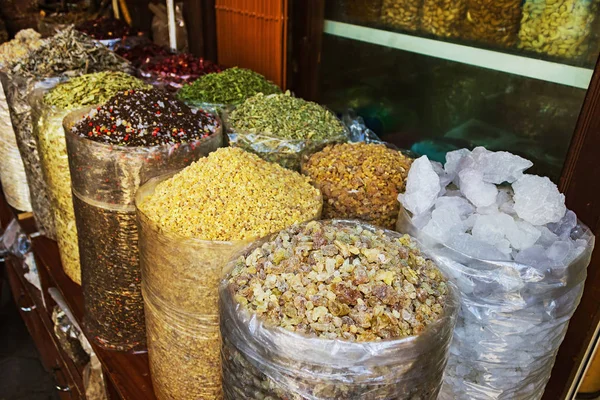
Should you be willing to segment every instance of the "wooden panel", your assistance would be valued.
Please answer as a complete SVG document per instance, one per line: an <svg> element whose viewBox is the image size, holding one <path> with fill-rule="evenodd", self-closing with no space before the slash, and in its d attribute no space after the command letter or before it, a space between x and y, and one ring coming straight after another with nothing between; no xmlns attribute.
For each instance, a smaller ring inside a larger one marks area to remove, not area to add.
<svg viewBox="0 0 600 400"><path fill-rule="evenodd" d="M92 343L93 348L103 366L107 372L107 378L111 380L114 388L121 398L127 400L152 400L156 398L151 384L147 353L136 354L119 352L102 349ZM33 248L40 266L46 268L52 280L56 283L56 287L60 290L67 304L72 311L78 323L82 326L83 318L83 300L81 287L70 280L63 271L59 259L58 249L55 242L45 237L38 237L33 240ZM87 339L92 342L91 338Z"/></svg>
<svg viewBox="0 0 600 400"><path fill-rule="evenodd" d="M287 64L287 58L285 53L287 37L286 27L287 23L287 0L215 0L216 13L218 61L225 66L239 66L255 70L282 87L286 85L285 79Z"/></svg>
<svg viewBox="0 0 600 400"><path fill-rule="evenodd" d="M316 101L318 97L318 77L321 54L325 5L325 0L291 0L290 10L291 16L290 30L291 40L291 53L288 58L289 65L288 80L290 89L298 96L308 100Z"/></svg>
<svg viewBox="0 0 600 400"><path fill-rule="evenodd" d="M58 342L53 335L49 321L44 321L44 315L40 315L37 307L30 296L27 289L18 277L17 268L19 268L13 260L9 260L7 264L7 273L9 281L17 307L40 354L40 358L45 369L49 372L53 374L57 387L68 389L68 392L59 392L61 399L78 399L82 397L83 389L81 378L71 361L66 356L60 347Z"/></svg>
<svg viewBox="0 0 600 400"><path fill-rule="evenodd" d="M598 159L598 151L600 145L600 76L597 65L578 120L560 182L560 188L566 195L567 206L577 213L578 217L591 228L597 236L600 232L600 163ZM565 399L583 361L588 347L600 320L600 245L596 245L589 268L582 300L572 319L564 341L560 349L543 400Z"/></svg>

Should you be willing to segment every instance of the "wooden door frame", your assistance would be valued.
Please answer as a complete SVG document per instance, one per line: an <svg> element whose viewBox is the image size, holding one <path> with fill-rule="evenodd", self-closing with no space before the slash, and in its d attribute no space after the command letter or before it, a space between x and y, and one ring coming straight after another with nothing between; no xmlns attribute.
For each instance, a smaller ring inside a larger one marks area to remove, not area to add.
<svg viewBox="0 0 600 400"><path fill-rule="evenodd" d="M561 177L559 187L566 196L567 205L597 235L600 231L600 63L596 67L577 122ZM543 400L565 399L581 365L600 321L600 244L594 253L588 269L588 274L582 299L571 321L564 341L559 350L549 383L546 388ZM325 0L290 0L290 33L292 54L288 57L289 66L288 85L298 96L311 100L318 100L318 77L321 58Z"/></svg>

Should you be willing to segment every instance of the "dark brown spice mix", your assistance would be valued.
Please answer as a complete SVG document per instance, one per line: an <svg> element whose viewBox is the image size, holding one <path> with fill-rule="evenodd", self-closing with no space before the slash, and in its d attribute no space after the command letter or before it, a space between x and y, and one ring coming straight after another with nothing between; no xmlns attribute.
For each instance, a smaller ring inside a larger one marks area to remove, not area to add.
<svg viewBox="0 0 600 400"><path fill-rule="evenodd" d="M100 143L128 146L152 146L166 144L185 143L190 140L202 139L215 132L220 124L215 117L201 110L193 110L170 94L156 89L146 90L129 90L119 93L111 98L106 104L93 110L78 123L72 130L79 135Z"/></svg>

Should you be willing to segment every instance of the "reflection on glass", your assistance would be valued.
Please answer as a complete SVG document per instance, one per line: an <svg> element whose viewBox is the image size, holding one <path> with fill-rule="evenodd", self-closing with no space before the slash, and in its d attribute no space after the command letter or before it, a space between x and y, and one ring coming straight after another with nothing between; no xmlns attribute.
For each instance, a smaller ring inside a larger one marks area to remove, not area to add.
<svg viewBox="0 0 600 400"><path fill-rule="evenodd" d="M320 79L320 101L339 113L352 107L364 118L367 125L385 140L443 162L446 151L464 147L485 146L491 150L504 150L519 154L533 161L537 167L532 173L547 175L557 183L585 94L585 90L438 59L381 46L324 34Z"/></svg>
<svg viewBox="0 0 600 400"><path fill-rule="evenodd" d="M326 19L422 36L533 57L578 66L593 67L600 47L598 36L600 24L598 0L373 0L337 0L327 2Z"/></svg>

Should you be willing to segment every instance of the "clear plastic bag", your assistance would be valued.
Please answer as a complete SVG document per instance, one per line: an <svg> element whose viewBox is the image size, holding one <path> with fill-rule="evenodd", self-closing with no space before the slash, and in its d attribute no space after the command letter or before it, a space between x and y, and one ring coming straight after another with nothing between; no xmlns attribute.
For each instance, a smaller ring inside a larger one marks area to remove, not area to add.
<svg viewBox="0 0 600 400"><path fill-rule="evenodd" d="M155 176L180 169L222 146L222 127L205 139L180 144L149 147L130 147L109 145L82 138L69 130L92 107L70 113L63 121L67 146L72 185L73 200L79 243L86 323L84 327L101 346L119 350L136 350L145 348L145 331L140 282L140 269L138 259L138 233L136 222L134 200L136 191L143 182Z"/></svg>
<svg viewBox="0 0 600 400"><path fill-rule="evenodd" d="M70 111L46 105L43 101L43 95L48 92L43 89L37 89L29 96L29 102L32 108L32 116L33 136L37 144L44 181L47 185L47 191L50 201L50 211L53 217L60 257L63 269L68 277L78 284L81 284L80 262L77 236L71 191L71 181L65 137L62 123L64 118Z"/></svg>
<svg viewBox="0 0 600 400"><path fill-rule="evenodd" d="M393 28L399 28L411 31L415 31L419 29L420 25L420 16L423 0L383 0L381 11L381 22Z"/></svg>
<svg viewBox="0 0 600 400"><path fill-rule="evenodd" d="M176 234L162 231L137 207L140 256L147 328L150 365L154 389L158 398L197 399L222 399L221 388L219 317L218 302L219 295L218 286L227 263L252 242L247 240L227 241L211 241L182 237ZM174 174L169 174L149 181L140 188L136 197L136 204L140 205L144 198L153 194L157 185ZM321 217L320 209L314 219Z"/></svg>
<svg viewBox="0 0 600 400"><path fill-rule="evenodd" d="M522 13L521 0L468 0L467 5L467 9L463 24L463 36L464 38L506 47L511 47L516 44Z"/></svg>
<svg viewBox="0 0 600 400"><path fill-rule="evenodd" d="M53 307L52 320L54 324L54 333L61 347L74 363L79 366L83 366L87 364L90 358L83 348L80 342L79 337L81 334L77 328L72 323L68 315L57 305Z"/></svg>
<svg viewBox="0 0 600 400"><path fill-rule="evenodd" d="M210 103L194 101L184 100L187 105L192 108L201 109L212 114L220 117L224 122L228 117L229 113L233 111L238 104L224 104Z"/></svg>
<svg viewBox="0 0 600 400"><path fill-rule="evenodd" d="M523 6L523 15L519 35L519 48L562 58L575 59L587 55L592 24L597 11L597 2L590 0L526 0Z"/></svg>
<svg viewBox="0 0 600 400"><path fill-rule="evenodd" d="M20 211L27 212L32 211L29 189L22 159L18 147L14 130L13 129L10 113L3 88L0 91L0 179L2 183L2 187L6 200L10 206Z"/></svg>
<svg viewBox="0 0 600 400"><path fill-rule="evenodd" d="M489 261L472 258L456 251L421 233L411 222L410 217L405 210L400 210L397 230L408 233L419 239L440 268L457 285L461 295L461 307L454 335L440 399L517 400L529 400L541 398L550 375L558 349L565 335L569 321L579 303L582 294L588 266L594 245L594 236L588 228L580 223L571 233L572 238L584 240L585 250L572 262L559 268L543 269L510 261Z"/></svg>
<svg viewBox="0 0 600 400"><path fill-rule="evenodd" d="M460 36L462 23L466 10L466 0L423 0L422 23L422 30L441 37L456 37Z"/></svg>
<svg viewBox="0 0 600 400"><path fill-rule="evenodd" d="M267 161L276 163L286 168L296 171L300 171L302 160L314 153L319 151L329 144L336 143L343 143L349 141L349 134L348 129L344 126L337 136L333 136L323 140L299 139L284 139L274 136L266 134L246 132L237 132L231 126L227 124L227 119L224 118L228 141L230 146L235 147L239 147L247 151L257 154L263 159Z"/></svg>
<svg viewBox="0 0 600 400"><path fill-rule="evenodd" d="M62 77L50 78L42 80L17 76L8 76L2 73L2 80L6 93L6 97L9 109L18 147L24 164L33 212L38 229L49 238L56 240L53 217L50 211L50 202L42 172L37 145L32 130L33 128L31 110L28 100L29 93L38 88L50 89L66 78Z"/></svg>
<svg viewBox="0 0 600 400"><path fill-rule="evenodd" d="M326 399L343 399L390 400L394 399L431 400L436 399L440 388L459 305L456 288L451 284L444 315L437 321L428 326L421 335L395 340L385 340L374 342L353 342L309 337L278 328L272 328L235 302L225 279L220 284L220 318L222 341L223 384L226 400L249 399L313 400ZM243 252L247 254L274 237L271 235L256 242ZM385 231L389 235L400 238L401 234L391 231ZM232 270L233 262L226 270Z"/></svg>

